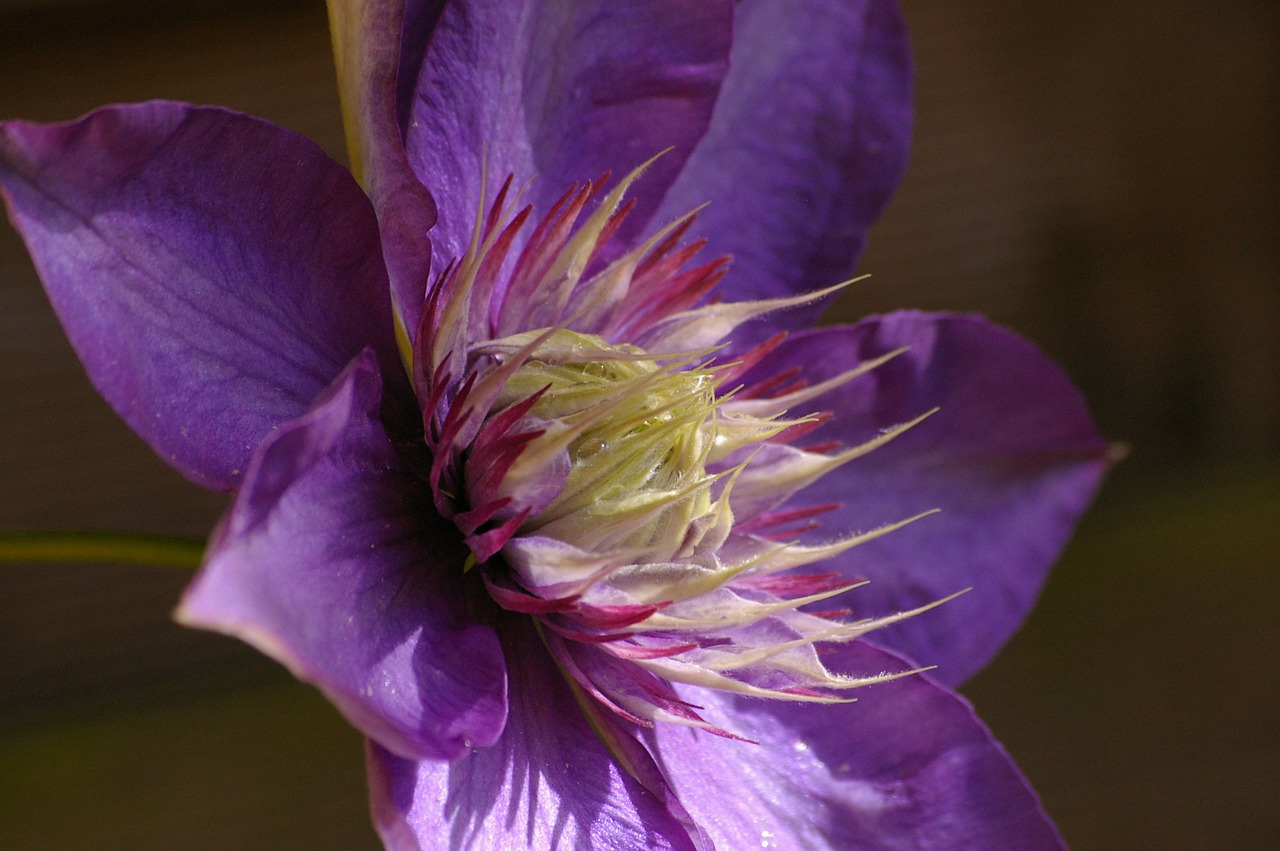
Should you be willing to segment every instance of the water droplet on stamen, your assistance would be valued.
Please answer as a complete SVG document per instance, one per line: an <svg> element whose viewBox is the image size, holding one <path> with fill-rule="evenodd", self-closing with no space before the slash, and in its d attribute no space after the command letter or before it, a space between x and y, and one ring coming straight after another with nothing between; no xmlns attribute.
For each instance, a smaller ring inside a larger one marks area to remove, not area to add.
<svg viewBox="0 0 1280 851"><path fill-rule="evenodd" d="M584 441L576 448L574 453L576 461L583 461L607 450L608 448L608 442L602 439L591 441Z"/></svg>

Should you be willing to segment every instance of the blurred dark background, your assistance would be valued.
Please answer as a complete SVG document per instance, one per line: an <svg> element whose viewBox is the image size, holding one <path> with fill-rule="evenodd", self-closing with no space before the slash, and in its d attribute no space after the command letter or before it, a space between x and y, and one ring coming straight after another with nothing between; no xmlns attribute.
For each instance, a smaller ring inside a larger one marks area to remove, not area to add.
<svg viewBox="0 0 1280 851"><path fill-rule="evenodd" d="M1280 6L1263 0L1125 0L1038 4L1001 0L906 3L918 62L918 126L911 170L861 265L875 276L854 288L836 309L842 319L903 306L980 311L1033 337L1067 367L1090 399L1104 431L1131 448L1060 564L1035 615L998 661L964 689L1037 787L1073 848L1268 849L1280 847L1280 604ZM0 848L375 848L365 809L361 741L319 697L232 640L178 629L167 620L186 577L178 570L91 566L0 566ZM164 97L234 106L302 132L340 159L344 153L322 0L169 0L165 2L0 0L0 118L69 119L101 103ZM51 314L16 235L0 226L0 528L96 528L204 536L224 506L161 465L92 392Z"/></svg>

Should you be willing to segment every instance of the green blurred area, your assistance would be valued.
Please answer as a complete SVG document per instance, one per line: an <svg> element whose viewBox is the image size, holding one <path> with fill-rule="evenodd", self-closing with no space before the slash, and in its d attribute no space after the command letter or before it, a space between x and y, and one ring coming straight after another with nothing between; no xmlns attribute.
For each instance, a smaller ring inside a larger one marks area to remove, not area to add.
<svg viewBox="0 0 1280 851"><path fill-rule="evenodd" d="M380 847L370 825L365 802L362 740L317 693L282 677L276 682L235 688L198 700L176 698L116 708L108 712L0 732L0 843L4 849L299 849L352 849Z"/></svg>

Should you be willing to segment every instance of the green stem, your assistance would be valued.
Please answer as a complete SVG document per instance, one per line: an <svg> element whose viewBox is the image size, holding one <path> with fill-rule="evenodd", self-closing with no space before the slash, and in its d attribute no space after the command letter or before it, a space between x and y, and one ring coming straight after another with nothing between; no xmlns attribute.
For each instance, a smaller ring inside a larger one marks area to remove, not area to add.
<svg viewBox="0 0 1280 851"><path fill-rule="evenodd" d="M204 541L183 538L129 533L65 531L0 531L0 562L64 562L154 565L194 569L201 564L204 548Z"/></svg>

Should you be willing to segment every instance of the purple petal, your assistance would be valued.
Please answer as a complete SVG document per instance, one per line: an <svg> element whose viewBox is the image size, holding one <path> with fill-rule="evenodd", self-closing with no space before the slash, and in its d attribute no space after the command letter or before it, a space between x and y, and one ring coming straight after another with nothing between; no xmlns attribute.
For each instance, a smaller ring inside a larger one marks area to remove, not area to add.
<svg viewBox="0 0 1280 851"><path fill-rule="evenodd" d="M461 255L475 221L483 167L487 167L490 194L511 173L518 183L535 178L525 198L543 213L573 182L595 179L608 169L618 178L668 147L675 149L656 162L631 196L638 202L629 225L642 226L706 129L727 61L732 11L727 0L655 0L498 3L458 0L447 5L435 25L409 113L406 143L415 171L440 204L440 223L432 237L443 262Z"/></svg>
<svg viewBox="0 0 1280 851"><path fill-rule="evenodd" d="M403 132L408 126L411 108L415 99L419 76L430 40L440 16L449 0L404 0L404 17L400 37L399 65L397 71L397 87L396 94L397 116Z"/></svg>
<svg viewBox="0 0 1280 851"><path fill-rule="evenodd" d="M205 567L186 593L177 616L182 622L238 636L289 667L300 678L317 684L357 727L395 752L416 758L457 756L473 743L491 743L500 736L505 722L505 667L496 634L470 616L463 575L465 556L457 532L431 512L431 498L403 466L378 420L379 379L373 357L366 351L310 411L272 434L253 460L233 506L212 544Z"/></svg>
<svg viewBox="0 0 1280 851"><path fill-rule="evenodd" d="M783 296L831 285L848 276L864 245L867 232L904 172L911 121L911 69L903 25L896 4L882 0L745 0L735 6L732 63L708 131L663 202L654 221L665 221L711 201L700 215L694 232L710 239L709 252L733 255L733 264L719 291L730 300ZM797 328L809 325L820 309L817 305L770 316L771 325ZM735 340L767 336L763 323L741 329Z"/></svg>
<svg viewBox="0 0 1280 851"><path fill-rule="evenodd" d="M870 584L843 598L860 616L883 615L928 603L966 588L974 590L942 606L876 633L876 639L928 665L938 665L937 678L954 685L980 669L1019 627L1035 600L1049 569L1096 490L1108 464L1109 446L1097 433L1083 400L1060 369L1027 341L978 317L903 312L865 320L856 326L821 329L793 336L769 357L761 374L797 366L812 380L827 378L860 362L908 345L911 350L811 404L817 409L833 411L836 417L808 440L840 440L850 446L871 439L883 430L940 406L938 412L904 434L800 491L792 504L842 503L840 508L821 517L820 538L873 528L936 508L941 512L848 551L829 564L848 575L870 578Z"/></svg>
<svg viewBox="0 0 1280 851"><path fill-rule="evenodd" d="M213 488L229 488L238 480L254 447L276 426L299 415L365 345L372 345L407 399L393 339L386 280L372 210L351 176L306 139L260 120L219 109L156 102L101 109L73 123L47 125L11 122L0 125L0 182L11 218L25 239L48 294L96 388L159 455L194 481Z"/></svg>
<svg viewBox="0 0 1280 851"><path fill-rule="evenodd" d="M503 633L510 674L510 715L504 735L493 747L477 748L455 762L404 760L373 744L368 753L373 817L388 849L599 849L605 851L696 848L702 844L691 837L686 814L663 787L655 765L634 739L626 754L650 789L622 770L590 726L527 619L511 620Z"/></svg>
<svg viewBox="0 0 1280 851"><path fill-rule="evenodd" d="M398 90L402 82L402 49L420 55L441 2L416 0L406 6L404 0L328 0L329 11L349 153L353 170L374 202L382 234L384 255L395 299L397 317L407 335L415 332L430 269L431 245L427 235L437 218L434 201L412 172L404 148L398 112ZM419 33L415 41L409 33Z"/></svg>
<svg viewBox="0 0 1280 851"><path fill-rule="evenodd" d="M1047 851L1064 847L1017 768L964 701L920 674L860 689L854 704L824 705L763 702L686 689L686 698L707 707L709 719L760 744L735 741L676 725L659 724L651 736L665 772L683 802L721 848L856 849L860 851L988 851L992 849ZM904 670L909 665L889 654L859 641L823 658L841 673L862 674Z"/></svg>

